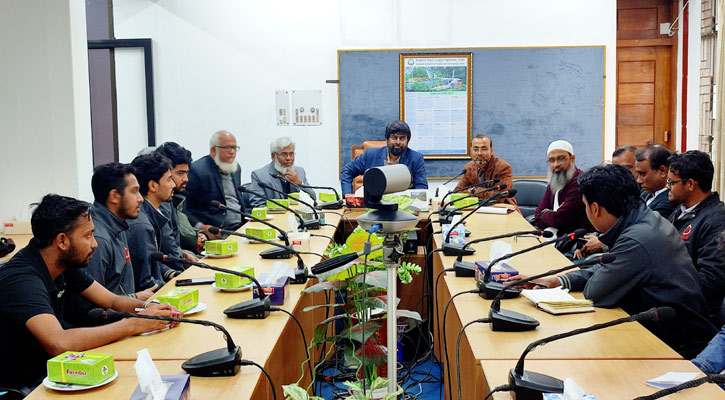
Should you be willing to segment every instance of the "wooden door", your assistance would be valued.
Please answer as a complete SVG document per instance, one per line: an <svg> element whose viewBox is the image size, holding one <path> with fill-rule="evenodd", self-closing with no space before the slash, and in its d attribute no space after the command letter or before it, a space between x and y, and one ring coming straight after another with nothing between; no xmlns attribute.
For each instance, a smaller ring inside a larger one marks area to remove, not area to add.
<svg viewBox="0 0 725 400"><path fill-rule="evenodd" d="M616 116L616 146L631 145L642 147L649 143L664 144L672 150L675 146L674 126L675 122L676 88L674 79L676 64L676 36L671 37L659 34L659 24L672 21L672 4L670 0L619 0L618 4L617 21L617 71L616 75L617 89Z"/></svg>

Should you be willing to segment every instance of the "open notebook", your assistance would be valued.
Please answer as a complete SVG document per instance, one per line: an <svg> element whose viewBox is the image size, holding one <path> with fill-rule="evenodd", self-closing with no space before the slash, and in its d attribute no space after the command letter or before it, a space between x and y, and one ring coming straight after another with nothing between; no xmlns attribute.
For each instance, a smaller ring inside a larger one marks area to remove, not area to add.
<svg viewBox="0 0 725 400"><path fill-rule="evenodd" d="M583 299L577 299L558 286L557 288L530 290L523 290L522 295L537 306L541 310L555 315L564 314L590 312L594 311L593 303L589 300Z"/></svg>

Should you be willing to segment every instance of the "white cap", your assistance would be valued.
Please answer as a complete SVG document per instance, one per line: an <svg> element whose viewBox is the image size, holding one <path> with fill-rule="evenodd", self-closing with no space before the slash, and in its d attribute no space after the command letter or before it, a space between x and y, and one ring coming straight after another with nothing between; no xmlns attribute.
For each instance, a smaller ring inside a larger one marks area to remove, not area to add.
<svg viewBox="0 0 725 400"><path fill-rule="evenodd" d="M554 150L562 150L574 155L573 146L568 141L564 140L556 140L549 145L547 152L547 154Z"/></svg>

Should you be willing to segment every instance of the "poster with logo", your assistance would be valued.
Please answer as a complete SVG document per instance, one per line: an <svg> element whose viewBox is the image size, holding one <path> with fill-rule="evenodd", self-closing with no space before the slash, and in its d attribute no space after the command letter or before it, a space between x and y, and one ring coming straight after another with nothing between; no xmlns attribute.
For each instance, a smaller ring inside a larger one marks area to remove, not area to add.
<svg viewBox="0 0 725 400"><path fill-rule="evenodd" d="M400 54L400 90L401 118L410 126L412 134L409 147L422 153L425 158L468 158L471 127L471 89L472 53L460 53L450 54L436 53L434 54Z"/></svg>

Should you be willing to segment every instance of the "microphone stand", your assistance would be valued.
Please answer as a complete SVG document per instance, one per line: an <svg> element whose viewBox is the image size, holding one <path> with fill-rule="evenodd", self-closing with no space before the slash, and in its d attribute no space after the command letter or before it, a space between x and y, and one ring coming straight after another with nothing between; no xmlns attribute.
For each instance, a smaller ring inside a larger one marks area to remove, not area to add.
<svg viewBox="0 0 725 400"><path fill-rule="evenodd" d="M525 350L518 361L515 368L511 369L509 375L509 385L514 393L517 400L541 399L543 393L563 393L564 388L563 381L550 376L534 372L524 370L524 360L527 354L538 346L560 339L629 322L644 320L662 321L670 319L675 315L674 309L667 307L659 307L640 313L608 322L594 325L589 327L577 329L572 331L547 337L533 342Z"/></svg>
<svg viewBox="0 0 725 400"><path fill-rule="evenodd" d="M462 258L465 255L471 255L465 253L464 249L473 244L493 240L517 236L530 235L541 235L546 237L550 237L553 235L550 231L531 230L527 231L521 231L499 235L476 239L468 242L460 249L454 262L454 268L458 271L471 271L470 275L460 275L458 274L455 276L474 277L475 265L469 262L463 261ZM546 236L545 231L550 236Z"/></svg>
<svg viewBox="0 0 725 400"><path fill-rule="evenodd" d="M317 211L314 206L310 204L299 199L293 199L300 203L304 204L312 210L315 219L305 221L305 227L312 229L319 229L321 223L319 215ZM292 199L290 195L271 187L263 182L259 182L259 186L265 189L270 190L284 196L285 198Z"/></svg>
<svg viewBox="0 0 725 400"><path fill-rule="evenodd" d="M468 171L464 168L461 173L451 178L436 188L435 196L437 197L438 195L440 186L444 186L449 183L465 174Z"/></svg>
<svg viewBox="0 0 725 400"><path fill-rule="evenodd" d="M251 190L243 186L239 186L239 191L249 193L267 200L292 213L296 216L300 224L298 228L299 231L303 231L307 228L312 229L319 229L319 220L317 228L314 228L314 224L312 224L308 227L306 222L299 213L289 207L282 204L273 199L270 198L265 195Z"/></svg>
<svg viewBox="0 0 725 400"><path fill-rule="evenodd" d="M244 218L250 219L263 224L277 230L280 234L280 238L284 240L286 246L289 246L289 239L287 233L280 228L264 220L242 211L233 209L215 200L210 203L216 207L240 214ZM292 254L288 249L277 247L265 250L258 254L264 259L287 259L291 258Z"/></svg>
<svg viewBox="0 0 725 400"><path fill-rule="evenodd" d="M566 240L574 240L581 237L586 233L584 229L578 229L573 233L566 235L564 235L554 240L541 243L532 247L500 257L490 262L484 274L483 279L477 281L477 285L481 293L478 295L487 299L494 299L503 289L504 291L502 297L506 299L518 297L521 291L512 287L508 288L504 288L505 285L498 282L490 282L490 277L491 271L495 264L503 260L543 247L547 245L557 243Z"/></svg>
<svg viewBox="0 0 725 400"><path fill-rule="evenodd" d="M446 209L456 203L465 199L477 197L479 194L495 190L503 190L508 187L504 184L500 185L487 188L476 194L470 194L464 197L458 199L452 200L440 209L439 210L440 217L438 221L440 225L446 224L450 224L452 219L454 215L460 215L462 211L454 207L450 210L446 211ZM479 200L479 204L484 201L492 200L493 196L487 199ZM501 197L497 197L497 199Z"/></svg>
<svg viewBox="0 0 725 400"><path fill-rule="evenodd" d="M316 186L300 184L296 184L292 182L280 175L274 175L279 179L289 182L291 185L295 185L301 188L332 190L337 200L333 202L324 202L320 204L314 203L318 209L342 209L342 200L337 190L333 187Z"/></svg>

